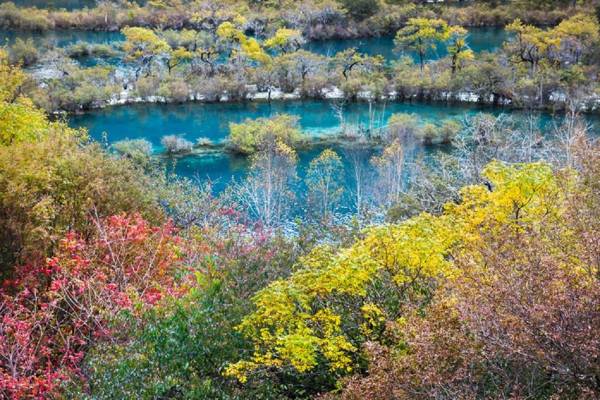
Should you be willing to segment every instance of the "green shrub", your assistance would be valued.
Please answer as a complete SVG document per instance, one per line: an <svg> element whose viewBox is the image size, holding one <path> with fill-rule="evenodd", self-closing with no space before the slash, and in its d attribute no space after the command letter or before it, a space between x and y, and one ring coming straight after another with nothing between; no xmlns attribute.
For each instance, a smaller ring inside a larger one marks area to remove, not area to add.
<svg viewBox="0 0 600 400"><path fill-rule="evenodd" d="M269 118L247 119L242 123L231 123L229 139L230 145L234 151L244 154L252 154L277 142L281 142L293 147L304 138L298 126L298 117L284 114Z"/></svg>
<svg viewBox="0 0 600 400"><path fill-rule="evenodd" d="M46 256L56 243L70 229L86 234L91 228L91 217L112 215L124 212L140 212L151 220L159 220L162 213L148 188L152 187L145 176L132 167L130 161L113 159L97 145L82 145L78 139L60 132L49 131L46 138L33 142L23 142L0 148L0 261L11 261L33 257Z"/></svg>
<svg viewBox="0 0 600 400"><path fill-rule="evenodd" d="M137 139L133 140L123 140L116 142L111 146L115 151L121 155L140 163L144 163L148 161L153 151L152 143L145 139Z"/></svg>
<svg viewBox="0 0 600 400"><path fill-rule="evenodd" d="M397 139L402 141L404 140L413 138L418 130L418 118L415 114L400 113L396 113L391 115L388 121L386 136L387 141L392 142Z"/></svg>
<svg viewBox="0 0 600 400"><path fill-rule="evenodd" d="M38 51L32 39L30 38L26 40L20 39L22 38L17 38L14 44L10 48L10 59L11 63L15 64L19 64L23 66L30 66L34 64L38 61L39 55Z"/></svg>

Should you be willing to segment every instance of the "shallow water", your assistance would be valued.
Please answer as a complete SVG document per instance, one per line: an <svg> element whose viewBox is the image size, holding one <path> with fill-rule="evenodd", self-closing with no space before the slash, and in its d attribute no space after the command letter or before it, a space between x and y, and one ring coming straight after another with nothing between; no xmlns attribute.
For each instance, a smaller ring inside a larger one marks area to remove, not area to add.
<svg viewBox="0 0 600 400"><path fill-rule="evenodd" d="M152 143L156 154L162 151L160 140L164 135L177 134L193 142L200 138L207 138L216 143L223 141L229 134L229 123L284 113L298 116L301 128L307 135L322 136L334 134L340 131L340 123L330 101L308 101L226 103L148 104L111 107L70 117L70 125L77 127L86 127L94 139L111 143L126 139L147 139ZM523 112L507 109L473 106L392 102L373 106L370 113L368 103L350 103L344 107L345 123L352 126L360 126L365 130L371 125L374 129L385 124L392 113L413 113L417 115L421 123L431 122L438 123L447 118L461 120L480 112L487 112L495 114L507 113L519 119ZM243 177L247 170L248 162L247 158L221 153L172 159L169 163L179 175L201 179L209 179L215 182L217 191L225 187L231 180ZM303 175L309 163L324 148L317 146L299 153L299 175ZM439 147L426 148L419 146L408 157L414 157L425 152L433 153L446 149ZM551 129L553 120L550 114L541 114L540 125L543 130ZM346 169L351 169L346 152L337 144L334 148L345 158ZM363 150L363 157L365 164L376 149ZM351 187L351 181L347 173L343 180ZM589 117L591 121L597 121L598 117ZM369 115L375 116L371 123Z"/></svg>
<svg viewBox="0 0 600 400"><path fill-rule="evenodd" d="M4 43L13 44L18 37L24 40L32 39L37 46L43 46L58 47L62 48L78 42L85 42L93 44L110 44L124 40L124 35L118 31L113 32L101 31L73 30L57 30L37 32L8 30L0 30L0 40Z"/></svg>
<svg viewBox="0 0 600 400"><path fill-rule="evenodd" d="M339 131L340 123L334 111L334 103L324 101L312 100L310 101L278 101L270 102L159 104L141 104L106 108L70 117L71 124L88 128L93 138L100 139L105 131L109 142L120 140L146 138L159 150L161 137L173 134L180 135L190 141L195 141L199 138L206 138L218 143L227 137L230 122L240 122L248 118L266 117L284 113L298 116L301 128L309 135L317 136ZM503 109L472 106L465 106L395 102L374 105L371 110L372 124L368 103L354 103L343 105L345 123L349 125L376 128L386 123L392 113L413 113L418 115L422 121L437 121L447 118L462 118L484 110L488 112L501 113Z"/></svg>
<svg viewBox="0 0 600 400"><path fill-rule="evenodd" d="M32 38L39 48L66 47L81 41L93 44L110 44L124 41L124 36L119 32L90 31L76 30L63 30L39 32L35 32L0 30L0 40L4 43L13 44L17 38L26 39ZM332 56L341 51L351 48L356 48L359 52L371 55L382 55L386 61L391 62L405 55L412 56L416 61L416 53L396 51L393 40L393 36L384 36L371 38L340 40L340 39L308 42L304 47L305 49L318 54ZM474 52L491 51L496 51L509 36L507 32L500 28L470 28L467 41ZM426 60L434 60L446 56L447 52L445 45L439 45L437 49L429 52L426 56ZM79 61L85 66L92 66L97 63L98 59L85 58ZM104 61L117 66L121 61L116 58Z"/></svg>
<svg viewBox="0 0 600 400"><path fill-rule="evenodd" d="M92 8L96 6L98 0L9 0L18 6L29 7L34 7L50 9L63 9L72 10L86 8ZM146 2L143 0L135 0L133 1L143 5Z"/></svg>
<svg viewBox="0 0 600 400"><path fill-rule="evenodd" d="M383 36L380 37L340 40L328 40L308 42L304 48L315 53L332 56L341 51L351 48L356 48L360 53L364 53L372 56L377 55L382 55L385 59L389 61L397 59L403 55L409 55L416 59L416 54L409 52L404 53L395 49L394 40L394 36ZM485 51L495 51L501 47L503 42L510 38L510 34L501 28L487 27L475 28L469 28L469 33L467 38L467 42L470 47L476 54ZM426 59L433 60L441 58L447 55L446 45L439 44L435 50L428 52Z"/></svg>

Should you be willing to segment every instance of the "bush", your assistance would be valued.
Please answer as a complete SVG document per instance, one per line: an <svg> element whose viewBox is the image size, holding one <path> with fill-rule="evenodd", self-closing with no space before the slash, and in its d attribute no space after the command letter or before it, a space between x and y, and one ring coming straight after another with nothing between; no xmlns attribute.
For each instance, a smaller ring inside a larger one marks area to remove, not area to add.
<svg viewBox="0 0 600 400"><path fill-rule="evenodd" d="M165 149L168 154L179 154L192 152L191 151L193 147L193 143L187 140L176 135L168 135L161 138L161 143Z"/></svg>
<svg viewBox="0 0 600 400"><path fill-rule="evenodd" d="M0 357L0 393L3 398L19 399L24 398L66 398L59 395L64 383L81 377L81 361L91 344L104 340L112 340L118 332L111 323L122 312L130 315L151 309L163 298L176 290L179 282L175 277L182 267L178 238L174 236L175 229L171 223L158 226L151 225L138 215L118 215L103 219L94 219L95 231L84 237L70 231L60 242L60 246L52 257L22 268L16 280L3 282L7 288L17 281L11 289L16 291L14 297L0 292L0 346L3 354L11 354L10 359Z"/></svg>
<svg viewBox="0 0 600 400"><path fill-rule="evenodd" d="M277 142L281 142L293 148L303 137L298 125L298 117L284 114L269 118L247 119L242 123L230 123L230 130L229 141L232 149L237 152L244 154L252 154L260 150L271 146Z"/></svg>
<svg viewBox="0 0 600 400"><path fill-rule="evenodd" d="M418 132L416 136L422 140L423 144L429 145L433 144L436 139L438 138L439 134L439 128L435 124L431 123L425 123Z"/></svg>
<svg viewBox="0 0 600 400"><path fill-rule="evenodd" d="M182 79L178 78L176 79L171 79L162 83L159 88L158 95L166 98L172 101L179 102L186 102L189 98L189 89L187 83Z"/></svg>
<svg viewBox="0 0 600 400"><path fill-rule="evenodd" d="M388 123L386 135L386 141L392 142L397 139L403 141L414 138L418 130L418 117L413 114L397 113L390 116Z"/></svg>
<svg viewBox="0 0 600 400"><path fill-rule="evenodd" d="M38 51L32 39L30 38L26 40L20 39L22 38L17 38L14 44L10 48L10 60L12 64L19 64L23 66L30 66L34 64L38 61L39 56Z"/></svg>
<svg viewBox="0 0 600 400"><path fill-rule="evenodd" d="M113 47L107 44L94 44L83 42L79 42L74 44L73 44L66 48L66 52L68 56L75 59L80 58L91 56L99 57L104 58L112 57L117 55L117 53Z"/></svg>
<svg viewBox="0 0 600 400"><path fill-rule="evenodd" d="M124 140L116 142L111 146L115 151L121 155L132 159L137 162L143 162L147 161L153 152L152 143L145 139L136 139L134 140Z"/></svg>
<svg viewBox="0 0 600 400"><path fill-rule="evenodd" d="M45 257L67 230L75 229L86 235L92 227L89 218L94 215L105 216L123 212L136 211L154 220L161 218L162 213L149 190L148 178L133 168L128 160L116 160L110 157L97 145L82 145L78 139L59 133L50 132L46 138L34 143L23 142L0 148L0 261Z"/></svg>
<svg viewBox="0 0 600 400"><path fill-rule="evenodd" d="M135 93L142 98L157 95L157 88L159 87L160 81L157 77L151 76L146 77L140 77L136 82L135 89Z"/></svg>
<svg viewBox="0 0 600 400"><path fill-rule="evenodd" d="M451 119L447 119L442 122L442 126L440 128L440 135L439 139L441 144L450 144L459 132L460 132L461 126L459 122L455 120Z"/></svg>

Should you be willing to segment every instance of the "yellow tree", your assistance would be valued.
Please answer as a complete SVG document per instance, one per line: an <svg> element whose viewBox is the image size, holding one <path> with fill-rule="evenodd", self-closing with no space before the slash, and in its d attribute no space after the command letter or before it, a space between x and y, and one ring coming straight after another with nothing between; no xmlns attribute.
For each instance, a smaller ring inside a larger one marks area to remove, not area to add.
<svg viewBox="0 0 600 400"><path fill-rule="evenodd" d="M8 55L5 50L0 50L0 145L4 146L20 142L35 141L45 135L50 126L56 125L48 121L43 111L34 106L32 101L28 98L21 95L21 89L26 79L26 75L19 67L11 66L8 59Z"/></svg>
<svg viewBox="0 0 600 400"><path fill-rule="evenodd" d="M349 248L336 251L326 246L318 247L300 261L293 274L288 279L276 281L257 293L253 300L257 310L245 318L239 327L240 331L254 342L254 352L251 357L229 366L226 374L245 381L249 373L257 370L291 368L300 373L308 372L323 364L334 374L346 374L355 368L360 356L356 351L367 341L380 341L387 322L393 324L402 321L404 309L426 304L432 292L441 282L459 277L461 272L452 261L475 243L483 240L479 233L487 226L510 225L519 230L522 225L545 218L554 218L563 211L550 206L561 192L550 167L543 163L507 165L495 161L486 167L484 175L491 183L493 191L482 185L470 186L462 190L462 203L446 205L444 213L438 217L425 213L397 225L385 225L367 229L362 238Z"/></svg>
<svg viewBox="0 0 600 400"><path fill-rule="evenodd" d="M532 75L536 74L541 61L545 59L552 61L551 51L559 48L561 43L560 38L554 32L541 29L532 25L526 25L519 19L517 19L507 26L506 31L516 33L516 40L509 46L509 50L513 55L513 59L518 62L524 62L529 64L531 69Z"/></svg>
<svg viewBox="0 0 600 400"><path fill-rule="evenodd" d="M577 63L579 62L583 54L590 50L595 43L597 43L600 37L598 21L593 15L578 14L568 19L564 20L553 30L557 36L561 38L561 51L565 52L572 58L572 62Z"/></svg>
<svg viewBox="0 0 600 400"><path fill-rule="evenodd" d="M458 68L459 70L465 61L473 59L474 55L473 51L469 47L466 41L467 34L467 30L459 26L451 26L449 34L449 41L447 49L451 57L451 66L452 74L454 74Z"/></svg>
<svg viewBox="0 0 600 400"><path fill-rule="evenodd" d="M268 39L264 43L264 48L270 49L284 53L298 50L305 42L300 31L293 29L281 28L276 31L275 35Z"/></svg>
<svg viewBox="0 0 600 400"><path fill-rule="evenodd" d="M450 35L450 29L447 23L441 19L415 18L411 18L405 27L396 32L395 41L396 46L402 49L411 50L416 52L418 56L421 70L423 70L425 58L428 51L435 49L438 43L446 41Z"/></svg>
<svg viewBox="0 0 600 400"><path fill-rule="evenodd" d="M228 21L221 24L217 29L217 35L219 38L232 45L232 55L240 54L254 61L262 63L267 63L271 61L269 56L260 45L256 39L247 37L244 33L231 22Z"/></svg>
<svg viewBox="0 0 600 400"><path fill-rule="evenodd" d="M170 51L170 46L153 31L149 29L138 27L127 27L122 29L122 32L125 36L126 40L123 45L123 49L126 54L125 60L137 64L136 77L142 69L147 69L149 74L152 62L161 55Z"/></svg>

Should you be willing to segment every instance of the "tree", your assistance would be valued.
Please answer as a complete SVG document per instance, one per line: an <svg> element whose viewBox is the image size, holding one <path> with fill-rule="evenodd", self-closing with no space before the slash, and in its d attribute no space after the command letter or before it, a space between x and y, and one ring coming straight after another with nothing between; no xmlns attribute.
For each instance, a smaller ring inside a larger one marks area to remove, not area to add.
<svg viewBox="0 0 600 400"><path fill-rule="evenodd" d="M399 30L396 34L394 41L397 47L414 51L418 54L421 71L423 70L425 57L428 51L435 49L438 43L447 41L450 36L451 31L446 22L440 19L411 18L405 27Z"/></svg>
<svg viewBox="0 0 600 400"><path fill-rule="evenodd" d="M264 43L264 48L275 50L284 53L292 52L298 50L305 42L301 32L297 30L284 28L281 28L276 31L275 35L268 39Z"/></svg>
<svg viewBox="0 0 600 400"><path fill-rule="evenodd" d="M561 53L565 52L569 57L563 57L564 61L568 61L574 63L579 63L582 57L590 52L594 45L599 41L600 37L598 22L594 16L583 14L578 14L570 18L564 20L552 30L561 38Z"/></svg>
<svg viewBox="0 0 600 400"><path fill-rule="evenodd" d="M19 64L26 67L34 64L38 60L39 56L38 51L32 38L25 40L17 38L12 46L10 46L10 55L11 63L15 64Z"/></svg>
<svg viewBox="0 0 600 400"><path fill-rule="evenodd" d="M496 162L489 164L484 173L491 183L493 191L482 185L467 186L462 192L462 203L446 205L444 214L437 216L423 213L400 224L379 226L367 230L362 238L350 247L337 252L326 246L318 247L300 261L299 267L288 279L276 281L257 293L254 299L256 310L245 318L238 328L255 343L255 351L252 356L229 366L227 374L245 381L250 373L259 369L274 369L291 368L301 374L320 368L326 368L335 376L345 375L360 365L359 347L366 342L381 340L386 324L402 320L403 313L413 307L417 309L428 303L434 289L440 283L460 277L460 272L453 260L465 246L478 244L480 228L496 223L509 225L513 228L556 216L561 208L544 200L554 198L559 187L550 166L539 163L509 166Z"/></svg>
<svg viewBox="0 0 600 400"><path fill-rule="evenodd" d="M251 163L247 178L236 189L236 194L242 205L246 207L250 215L257 219L264 227L273 228L280 224L289 214L292 208L294 196L293 186L297 179L296 170L297 156L294 150L283 142L276 140L263 148L252 156Z"/></svg>
<svg viewBox="0 0 600 400"><path fill-rule="evenodd" d="M338 0L348 12L351 16L359 20L361 20L371 16L377 13L379 9L379 2L370 0Z"/></svg>
<svg viewBox="0 0 600 400"><path fill-rule="evenodd" d="M342 161L339 155L332 150L326 149L316 158L311 161L307 173L305 181L308 188L308 204L310 213L319 216L320 219L324 221L330 218L339 206L340 201L343 195L344 179L344 169Z"/></svg>
<svg viewBox="0 0 600 400"><path fill-rule="evenodd" d="M509 47L509 52L513 54L514 59L518 62L525 62L529 64L532 75L536 75L541 61L545 58L551 60L552 52L560 47L560 38L551 31L542 29L531 25L524 25L520 19L517 19L506 27L507 31L516 33L516 39Z"/></svg>
<svg viewBox="0 0 600 400"><path fill-rule="evenodd" d="M373 56L373 57L359 53L356 48L352 48L339 52L335 56L335 63L339 65L342 71L342 74L345 80L348 80L350 74L355 68L360 67L366 71L372 73L380 70L383 65L383 56Z"/></svg>
<svg viewBox="0 0 600 400"><path fill-rule="evenodd" d="M489 216L481 221L477 236L462 247L454 261L462 274L448 281L425 309L413 309L406 317L390 328L389 337L397 337L395 343L369 343L364 347L370 356L368 377L355 375L340 398L347 400L365 397L374 400L394 399L469 398L501 399L510 396L538 398L596 398L600 390L596 380L598 372L598 338L594 335L600 325L600 318L596 311L600 300L598 275L598 246L588 239L598 236L599 225L592 222L598 209L595 178L588 179L598 174L598 155L589 142L579 147L585 159L578 176L555 174L554 189L546 191L541 187L530 186L530 200L540 204L523 208L523 199L514 204L514 210L507 220ZM503 173L505 179L512 179Z"/></svg>
<svg viewBox="0 0 600 400"><path fill-rule="evenodd" d="M231 22L223 22L217 29L217 36L232 46L231 55L242 55L253 61L261 63L266 63L270 62L270 57L263 49L255 38L249 38Z"/></svg>
<svg viewBox="0 0 600 400"><path fill-rule="evenodd" d="M152 62L158 58L162 54L169 52L170 48L169 45L154 32L149 29L138 27L129 27L121 29L126 39L123 48L126 54L125 60L138 65L136 72L136 77L145 68L149 74L151 68Z"/></svg>
<svg viewBox="0 0 600 400"><path fill-rule="evenodd" d="M464 28L457 26L450 27L449 37L448 52L451 57L451 66L452 74L454 74L458 68L459 70L465 61L470 60L474 58L474 53L468 46L466 40L467 32Z"/></svg>
<svg viewBox="0 0 600 400"><path fill-rule="evenodd" d="M167 53L166 62L167 68L170 75L172 70L176 67L180 65L193 59L193 53L186 49L182 47L177 48L172 50Z"/></svg>
<svg viewBox="0 0 600 400"><path fill-rule="evenodd" d="M380 156L373 157L371 161L377 172L377 179L375 184L377 197L380 205L385 207L389 207L399 201L401 197L403 184L404 151L399 139L396 139L385 148Z"/></svg>
<svg viewBox="0 0 600 400"><path fill-rule="evenodd" d="M47 131L53 126L58 128L62 124L53 124L48 121L44 113L32 104L31 100L21 95L21 89L27 79L24 73L18 66L11 66L8 59L8 55L5 50L0 50L0 146L4 146L25 141L34 141L43 137Z"/></svg>

